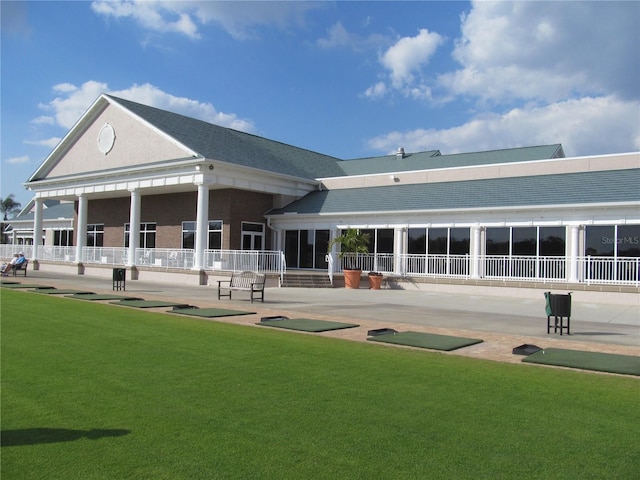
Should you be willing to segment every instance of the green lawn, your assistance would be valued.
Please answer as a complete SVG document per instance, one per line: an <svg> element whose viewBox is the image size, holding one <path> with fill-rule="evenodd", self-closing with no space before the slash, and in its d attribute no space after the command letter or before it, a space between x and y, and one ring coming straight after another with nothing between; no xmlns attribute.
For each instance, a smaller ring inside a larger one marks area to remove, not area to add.
<svg viewBox="0 0 640 480"><path fill-rule="evenodd" d="M504 364L361 342L351 342L252 326L238 326L90 302L1 289L2 479L410 479L635 478L640 468L639 379L523 365Z"/></svg>

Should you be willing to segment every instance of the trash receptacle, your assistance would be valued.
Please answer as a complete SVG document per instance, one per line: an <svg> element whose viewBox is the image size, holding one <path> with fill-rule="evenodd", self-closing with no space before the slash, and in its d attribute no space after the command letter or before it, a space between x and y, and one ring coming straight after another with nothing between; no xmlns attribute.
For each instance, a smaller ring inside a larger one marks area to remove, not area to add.
<svg viewBox="0 0 640 480"><path fill-rule="evenodd" d="M547 321L547 332L549 335L552 325L554 329L554 334L559 332L562 336L565 329L568 335L570 333L571 301L571 293L565 294L553 294L550 292L545 292ZM551 321L553 316L553 326Z"/></svg>
<svg viewBox="0 0 640 480"><path fill-rule="evenodd" d="M113 290L126 290L126 268L113 268Z"/></svg>

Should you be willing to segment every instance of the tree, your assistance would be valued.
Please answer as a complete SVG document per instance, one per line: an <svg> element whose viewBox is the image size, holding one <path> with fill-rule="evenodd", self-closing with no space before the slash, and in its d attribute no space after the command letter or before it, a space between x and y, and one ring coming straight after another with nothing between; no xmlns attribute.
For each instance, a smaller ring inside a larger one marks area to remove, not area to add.
<svg viewBox="0 0 640 480"><path fill-rule="evenodd" d="M341 235L333 239L329 244L328 249L329 252L334 244L340 244L341 248L339 256L344 262L344 268L352 270L360 269L359 266L359 254L365 254L369 253L368 247L370 239L370 234L366 233L363 233L358 229L349 228Z"/></svg>
<svg viewBox="0 0 640 480"><path fill-rule="evenodd" d="M0 208L3 220L0 224L0 236L2 243L6 243L5 233L4 235L5 226L4 222L8 220L9 215L13 216L20 211L21 204L13 199L14 195L11 194L1 201Z"/></svg>
<svg viewBox="0 0 640 480"><path fill-rule="evenodd" d="M14 194L11 194L1 201L1 211L3 216L3 220L7 221L9 215L14 215L19 212L21 208L21 203L14 201Z"/></svg>

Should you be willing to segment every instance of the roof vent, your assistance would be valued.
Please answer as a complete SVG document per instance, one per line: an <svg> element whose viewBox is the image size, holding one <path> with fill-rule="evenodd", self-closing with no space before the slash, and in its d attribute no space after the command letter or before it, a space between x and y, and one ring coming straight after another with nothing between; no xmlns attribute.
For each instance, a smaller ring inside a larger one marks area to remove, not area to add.
<svg viewBox="0 0 640 480"><path fill-rule="evenodd" d="M397 150L396 155L397 158L404 158L405 156L405 151L403 147L399 147Z"/></svg>

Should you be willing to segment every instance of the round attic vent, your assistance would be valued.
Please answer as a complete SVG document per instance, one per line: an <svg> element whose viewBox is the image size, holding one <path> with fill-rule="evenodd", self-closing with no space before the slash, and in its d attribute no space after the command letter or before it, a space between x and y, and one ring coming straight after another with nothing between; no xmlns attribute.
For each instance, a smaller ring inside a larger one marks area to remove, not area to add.
<svg viewBox="0 0 640 480"><path fill-rule="evenodd" d="M116 136L114 128L107 122L100 130L97 141L99 150L105 155L110 152L114 145Z"/></svg>

